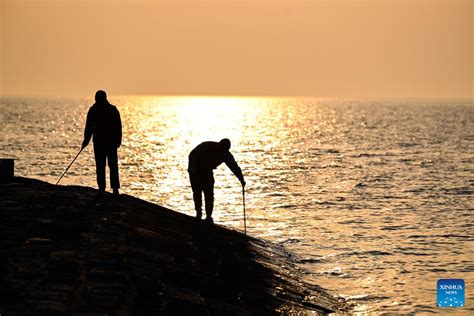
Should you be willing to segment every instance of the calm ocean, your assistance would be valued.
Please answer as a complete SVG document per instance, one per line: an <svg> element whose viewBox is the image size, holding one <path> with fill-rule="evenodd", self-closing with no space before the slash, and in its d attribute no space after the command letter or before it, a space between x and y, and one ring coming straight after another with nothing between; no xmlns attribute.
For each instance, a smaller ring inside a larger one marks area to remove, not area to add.
<svg viewBox="0 0 474 316"><path fill-rule="evenodd" d="M282 244L299 256L299 264L306 272L306 279L356 303L359 312L431 313L474 314L474 104L467 102L393 102L323 100L307 98L242 98L120 97L109 100L120 110L124 127L124 140L119 152L122 192L142 198L190 215L194 215L192 196L187 174L187 155L199 142L227 137L232 141L231 151L242 168L246 179L247 230L250 235ZM80 149L85 117L93 99L36 99L0 98L0 157L15 157L16 175L38 178L54 183ZM241 186L231 172L223 164L216 171L214 223L243 231ZM460 278L465 280L467 307L455 309L436 308L436 281L441 278ZM96 187L92 145L80 156L61 183Z"/></svg>

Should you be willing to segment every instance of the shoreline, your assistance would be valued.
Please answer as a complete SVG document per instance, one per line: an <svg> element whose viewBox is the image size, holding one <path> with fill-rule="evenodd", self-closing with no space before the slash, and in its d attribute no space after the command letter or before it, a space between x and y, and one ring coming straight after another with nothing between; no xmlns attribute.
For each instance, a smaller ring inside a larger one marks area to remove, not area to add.
<svg viewBox="0 0 474 316"><path fill-rule="evenodd" d="M57 186L35 179L16 177L9 183L0 183L0 252L3 260L0 264L0 314L43 312L53 313L110 314L224 314L262 314L310 312L320 314L349 312L351 307L344 301L334 297L321 287L303 282L293 255L280 246L220 226L197 222L194 218L127 195L114 196L108 193L99 196L94 188L78 186Z"/></svg>

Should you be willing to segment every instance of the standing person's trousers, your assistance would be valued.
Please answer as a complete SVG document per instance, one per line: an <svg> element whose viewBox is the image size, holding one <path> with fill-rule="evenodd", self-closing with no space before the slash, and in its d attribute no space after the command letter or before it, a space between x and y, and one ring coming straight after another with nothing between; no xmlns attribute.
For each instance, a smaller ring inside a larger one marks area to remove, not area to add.
<svg viewBox="0 0 474 316"><path fill-rule="evenodd" d="M202 214L202 193L204 193L205 201L205 208L207 217L211 217L213 212L214 196L213 192L214 186L214 179L213 175L212 171L199 172L195 173L189 173L191 185L193 193L193 198L195 206L195 209L198 215Z"/></svg>
<svg viewBox="0 0 474 316"><path fill-rule="evenodd" d="M119 189L120 187L118 166L118 162L117 147L108 145L98 145L94 143L94 153L95 157L96 167L97 182L99 190L105 190L106 186L106 177L105 173L106 159L108 162L109 169L110 175L110 187L113 189Z"/></svg>

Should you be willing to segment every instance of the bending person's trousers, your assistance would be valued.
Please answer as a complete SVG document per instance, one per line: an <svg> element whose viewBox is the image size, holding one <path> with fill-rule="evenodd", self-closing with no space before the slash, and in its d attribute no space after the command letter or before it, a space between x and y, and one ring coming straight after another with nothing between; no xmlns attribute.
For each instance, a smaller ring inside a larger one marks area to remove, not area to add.
<svg viewBox="0 0 474 316"><path fill-rule="evenodd" d="M108 145L98 145L94 144L94 153L95 157L96 167L97 182L99 190L105 190L106 186L106 173L105 169L106 165L106 161L108 162L110 177L110 187L113 189L119 189L120 187L119 177L118 162L117 147Z"/></svg>
<svg viewBox="0 0 474 316"><path fill-rule="evenodd" d="M212 170L208 172L189 173L191 185L193 193L193 198L195 206L195 209L198 215L202 214L202 193L204 193L205 201L205 206L206 214L209 218L212 216L214 200L214 196L213 192L214 186L214 179L213 175Z"/></svg>

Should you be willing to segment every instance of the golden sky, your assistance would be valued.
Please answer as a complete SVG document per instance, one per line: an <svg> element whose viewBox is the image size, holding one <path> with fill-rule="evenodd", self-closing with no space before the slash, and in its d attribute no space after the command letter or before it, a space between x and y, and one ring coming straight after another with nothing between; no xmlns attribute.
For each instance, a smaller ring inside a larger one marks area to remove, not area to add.
<svg viewBox="0 0 474 316"><path fill-rule="evenodd" d="M115 94L192 95L285 95L354 98L472 98L474 94L473 33L474 0L338 0L278 1L268 0L252 1L232 0L130 1L94 0L85 1L0 0L0 95L90 96L99 88Z"/></svg>

